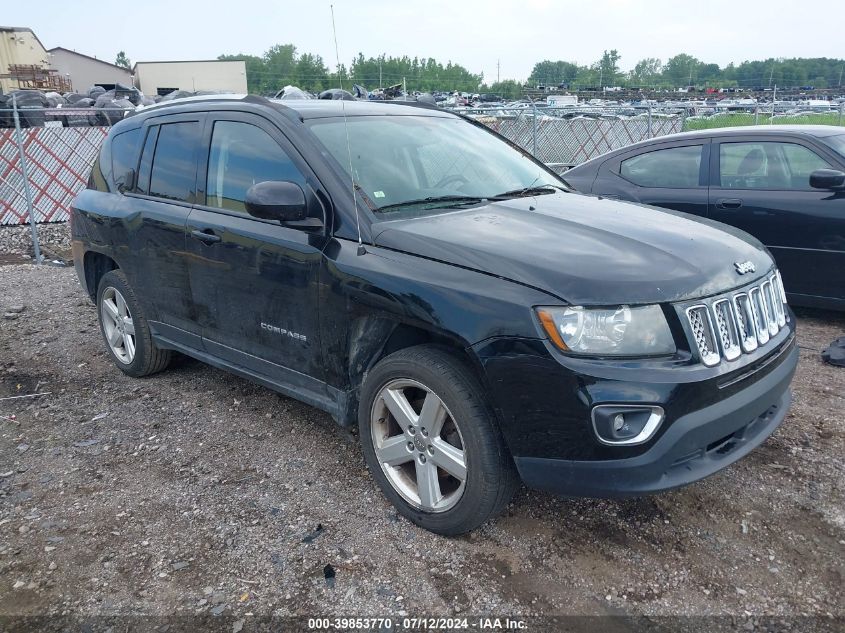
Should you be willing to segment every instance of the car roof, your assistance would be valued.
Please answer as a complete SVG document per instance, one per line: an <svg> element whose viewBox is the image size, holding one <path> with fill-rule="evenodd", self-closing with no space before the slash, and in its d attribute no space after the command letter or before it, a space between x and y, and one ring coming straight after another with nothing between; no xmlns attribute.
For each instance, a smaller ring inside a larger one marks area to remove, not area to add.
<svg viewBox="0 0 845 633"><path fill-rule="evenodd" d="M590 159L574 167L570 170L573 174L586 169L594 168L606 160L635 149L681 140L691 140L753 135L758 136L772 136L788 134L801 136L824 137L840 134L845 134L845 128L831 125L767 125L763 125L716 128L662 135L641 141L612 150Z"/></svg>
<svg viewBox="0 0 845 633"><path fill-rule="evenodd" d="M658 136L629 146L625 149L657 142L740 135L759 135L766 136L770 135L797 134L818 137L822 137L845 133L845 128L829 125L806 125L802 124L790 125L765 125L739 126L699 130Z"/></svg>
<svg viewBox="0 0 845 633"><path fill-rule="evenodd" d="M214 94L188 97L157 103L137 111L138 116L148 113L161 113L165 108L168 112L177 113L182 110L195 111L206 105L217 105L226 106L239 103L243 103L291 112L301 120L343 116L404 115L451 117L455 115L436 106L414 101L377 101L306 99L290 99L286 100L241 94Z"/></svg>

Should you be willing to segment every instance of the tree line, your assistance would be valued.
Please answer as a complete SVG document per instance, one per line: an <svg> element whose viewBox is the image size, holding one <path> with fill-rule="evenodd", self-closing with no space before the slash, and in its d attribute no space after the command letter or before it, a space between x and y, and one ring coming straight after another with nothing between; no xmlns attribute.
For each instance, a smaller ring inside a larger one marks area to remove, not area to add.
<svg viewBox="0 0 845 633"><path fill-rule="evenodd" d="M331 73L320 55L308 53L299 53L293 44L275 45L260 56L239 54L235 55L219 55L220 60L245 60L248 92L258 94L274 93L286 85L292 85L313 92L341 86L348 90L354 82L370 90L405 83L409 90L429 91L446 90L476 91L482 82L482 75L473 73L462 66L451 62L444 64L432 58L379 56L366 58L360 53L352 61L348 68L343 64Z"/></svg>
<svg viewBox="0 0 845 633"><path fill-rule="evenodd" d="M520 97L525 87L545 86L578 89L614 87L659 88L703 87L752 89L756 88L812 86L817 89L842 86L845 60L826 58L779 58L728 64L723 68L683 52L665 61L655 58L641 59L628 71L620 70L621 55L616 49L606 50L600 59L591 64L581 65L574 62L545 60L536 63L525 84L514 79L486 84L482 73L473 73L464 66L449 61L444 64L432 58L401 56L366 57L360 52L347 67L344 63L331 73L321 55L299 52L293 44L275 45L262 55L229 54L219 55L218 60L245 60L248 91L255 94L272 94L286 85L294 85L306 90L317 92L342 85L348 90L354 82L370 90L405 83L409 90L438 91L492 92L508 98Z"/></svg>
<svg viewBox="0 0 845 633"><path fill-rule="evenodd" d="M657 58L647 58L638 61L630 71L625 72L620 69L621 56L617 50L604 51L602 58L589 65L580 65L574 62L546 60L536 63L528 80L529 85L559 86L564 85L573 89L613 87L669 88L698 87L757 89L777 86L795 88L809 85L819 89L841 87L845 72L845 59L819 58L770 58L765 60L745 61L739 64L730 63L722 69L718 64L705 62L691 55L683 53L673 56L664 62Z"/></svg>

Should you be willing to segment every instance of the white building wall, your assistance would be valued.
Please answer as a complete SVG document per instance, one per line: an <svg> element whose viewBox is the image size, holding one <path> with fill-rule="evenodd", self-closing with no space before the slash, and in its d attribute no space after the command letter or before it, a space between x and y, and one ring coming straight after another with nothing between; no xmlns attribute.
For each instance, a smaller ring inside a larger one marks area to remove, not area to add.
<svg viewBox="0 0 845 633"><path fill-rule="evenodd" d="M64 76L70 76L74 91L82 93L86 91L95 84L121 84L128 87L132 87L132 74L130 70L120 68L106 62L86 57L67 50L53 49L50 53L51 67L57 70Z"/></svg>
<svg viewBox="0 0 845 633"><path fill-rule="evenodd" d="M135 66L136 84L146 96L155 96L160 88L171 88L189 91L216 90L238 93L247 93L246 67L244 61L215 61L157 62L138 62Z"/></svg>

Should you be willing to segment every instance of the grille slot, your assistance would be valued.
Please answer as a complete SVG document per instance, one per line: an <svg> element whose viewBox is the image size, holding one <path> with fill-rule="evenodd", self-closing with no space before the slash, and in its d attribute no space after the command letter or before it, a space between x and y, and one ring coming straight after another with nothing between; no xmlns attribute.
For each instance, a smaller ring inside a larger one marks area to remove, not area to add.
<svg viewBox="0 0 845 633"><path fill-rule="evenodd" d="M778 273L770 278L769 287L771 291L772 299L778 328L782 327L786 324L785 311L785 300L781 291Z"/></svg>
<svg viewBox="0 0 845 633"><path fill-rule="evenodd" d="M705 305L697 305L687 309L687 316L691 326L696 345L703 363L708 366L712 366L717 365L720 359L716 339L708 309Z"/></svg>
<svg viewBox="0 0 845 633"><path fill-rule="evenodd" d="M734 305L736 312L738 329L742 348L744 352L748 353L757 349L758 345L756 331L754 323L754 316L751 309L751 303L747 294L743 293L734 296Z"/></svg>
<svg viewBox="0 0 845 633"><path fill-rule="evenodd" d="M765 307L762 301L762 297L760 288L756 287L749 290L749 296L751 309L756 332L759 345L763 345L769 341L769 331Z"/></svg>
<svg viewBox="0 0 845 633"><path fill-rule="evenodd" d="M715 328L718 335L724 357L728 360L733 360L740 356L741 352L740 349L739 336L735 320L735 313L731 308L731 304L729 299L722 299L713 303L713 314L715 318Z"/></svg>
<svg viewBox="0 0 845 633"><path fill-rule="evenodd" d="M761 294L765 309L767 323L770 337L774 336L779 331L778 318L776 312L774 296L771 281L765 281L761 286Z"/></svg>
<svg viewBox="0 0 845 633"><path fill-rule="evenodd" d="M785 326L789 319L781 277L776 269L769 277L761 280L755 285L743 289L735 294L715 297L684 309L695 346L699 353L702 363L712 367L723 359L730 361L737 359L744 353L750 353L767 343Z"/></svg>

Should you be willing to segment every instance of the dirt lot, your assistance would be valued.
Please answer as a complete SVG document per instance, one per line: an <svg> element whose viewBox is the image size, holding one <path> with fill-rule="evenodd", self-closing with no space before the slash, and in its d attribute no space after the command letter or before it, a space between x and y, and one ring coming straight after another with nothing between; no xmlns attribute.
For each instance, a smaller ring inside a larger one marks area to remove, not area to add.
<svg viewBox="0 0 845 633"><path fill-rule="evenodd" d="M445 539L421 530L396 515L365 470L358 442L317 410L183 357L166 372L144 380L128 379L111 364L101 341L94 308L80 290L73 269L26 265L0 266L0 314L12 306L25 306L17 318L0 318L0 398L47 391L40 398L0 399L0 615L77 614L221 615L235 621L255 615L317 615L574 614L726 616L733 627L752 630L762 616L842 616L845 563L845 465L842 458L845 433L845 370L822 364L818 351L845 332L845 315L808 311L799 318L800 368L794 384L795 403L787 421L760 449L726 471L680 491L629 501L568 500L529 491L519 492L504 517L463 538Z"/></svg>

